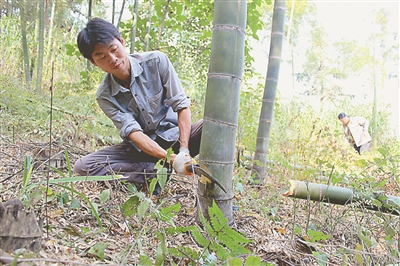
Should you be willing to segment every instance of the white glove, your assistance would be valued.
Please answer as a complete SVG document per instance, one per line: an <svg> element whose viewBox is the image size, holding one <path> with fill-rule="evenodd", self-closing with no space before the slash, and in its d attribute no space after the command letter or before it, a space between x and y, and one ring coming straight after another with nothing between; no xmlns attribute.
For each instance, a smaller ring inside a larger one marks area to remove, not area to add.
<svg viewBox="0 0 400 266"><path fill-rule="evenodd" d="M183 153L182 152L186 153L190 155L189 149L184 147L182 147L179 149L179 153Z"/></svg>
<svg viewBox="0 0 400 266"><path fill-rule="evenodd" d="M189 150L186 148L180 148L180 150L176 157L175 158L173 164L172 163L173 168L177 174L184 175L186 174L185 169L185 165L188 163L193 161L194 160L190 157Z"/></svg>

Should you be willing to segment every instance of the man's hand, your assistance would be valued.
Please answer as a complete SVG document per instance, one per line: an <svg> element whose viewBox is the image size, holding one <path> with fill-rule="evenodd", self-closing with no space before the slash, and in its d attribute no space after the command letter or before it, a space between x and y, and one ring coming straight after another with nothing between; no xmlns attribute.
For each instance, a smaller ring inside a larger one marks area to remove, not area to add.
<svg viewBox="0 0 400 266"><path fill-rule="evenodd" d="M171 154L170 157L170 162L168 162L172 165L174 162L177 155L175 154Z"/></svg>
<svg viewBox="0 0 400 266"><path fill-rule="evenodd" d="M185 153L189 154L190 157L190 153L188 148L182 147L179 149L179 153Z"/></svg>
<svg viewBox="0 0 400 266"><path fill-rule="evenodd" d="M194 175L194 174L198 176L198 181L204 184L215 184L218 186L226 193L225 188L212 176L210 172L205 166L201 166L190 156L187 148L181 148L173 163L173 168L177 174L182 175Z"/></svg>
<svg viewBox="0 0 400 266"><path fill-rule="evenodd" d="M172 165L176 173L182 175L189 175L192 173L188 173L186 169L186 165L191 163L195 163L193 159L191 157L187 148L180 148L180 150L178 154L177 154L172 163L172 159L171 158Z"/></svg>

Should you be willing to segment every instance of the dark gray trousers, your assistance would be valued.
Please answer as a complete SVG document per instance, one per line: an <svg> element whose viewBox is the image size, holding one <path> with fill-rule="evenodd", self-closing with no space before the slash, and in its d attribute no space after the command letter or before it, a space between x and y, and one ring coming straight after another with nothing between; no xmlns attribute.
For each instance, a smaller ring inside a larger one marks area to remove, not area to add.
<svg viewBox="0 0 400 266"><path fill-rule="evenodd" d="M361 155L364 151L368 151L370 146L370 142L366 143L360 146L356 146L354 143L354 147L359 154Z"/></svg>
<svg viewBox="0 0 400 266"><path fill-rule="evenodd" d="M77 160L74 165L74 174L84 176L99 176L115 174L121 174L125 176L124 180L134 183L141 184L145 183L147 178L154 178L156 174L154 167L158 159L136 149L132 144L127 141L124 141L118 144L110 146L85 156ZM189 144L189 148L191 156L194 157L199 153L203 120L200 120L193 124L192 124ZM180 146L179 142L168 142L158 137L154 140L164 149L172 148L174 153L178 153Z"/></svg>

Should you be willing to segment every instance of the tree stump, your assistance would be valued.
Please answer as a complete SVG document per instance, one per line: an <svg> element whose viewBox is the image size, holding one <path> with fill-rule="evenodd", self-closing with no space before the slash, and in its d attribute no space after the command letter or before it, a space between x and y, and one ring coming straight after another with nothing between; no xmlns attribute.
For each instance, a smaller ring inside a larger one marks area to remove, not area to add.
<svg viewBox="0 0 400 266"><path fill-rule="evenodd" d="M34 212L28 212L24 210L24 206L21 200L17 199L13 199L4 203L0 203L0 247L7 252L12 252L17 249L21 248L25 248L31 251L36 252L41 250L42 242L42 231L36 219Z"/></svg>

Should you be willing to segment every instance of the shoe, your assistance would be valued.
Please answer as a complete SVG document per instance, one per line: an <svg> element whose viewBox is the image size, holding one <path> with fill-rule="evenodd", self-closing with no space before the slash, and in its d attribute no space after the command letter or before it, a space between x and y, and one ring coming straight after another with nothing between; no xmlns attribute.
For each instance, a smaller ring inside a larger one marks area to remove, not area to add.
<svg viewBox="0 0 400 266"><path fill-rule="evenodd" d="M159 196L161 193L161 188L159 184L157 183L152 194L154 196Z"/></svg>

